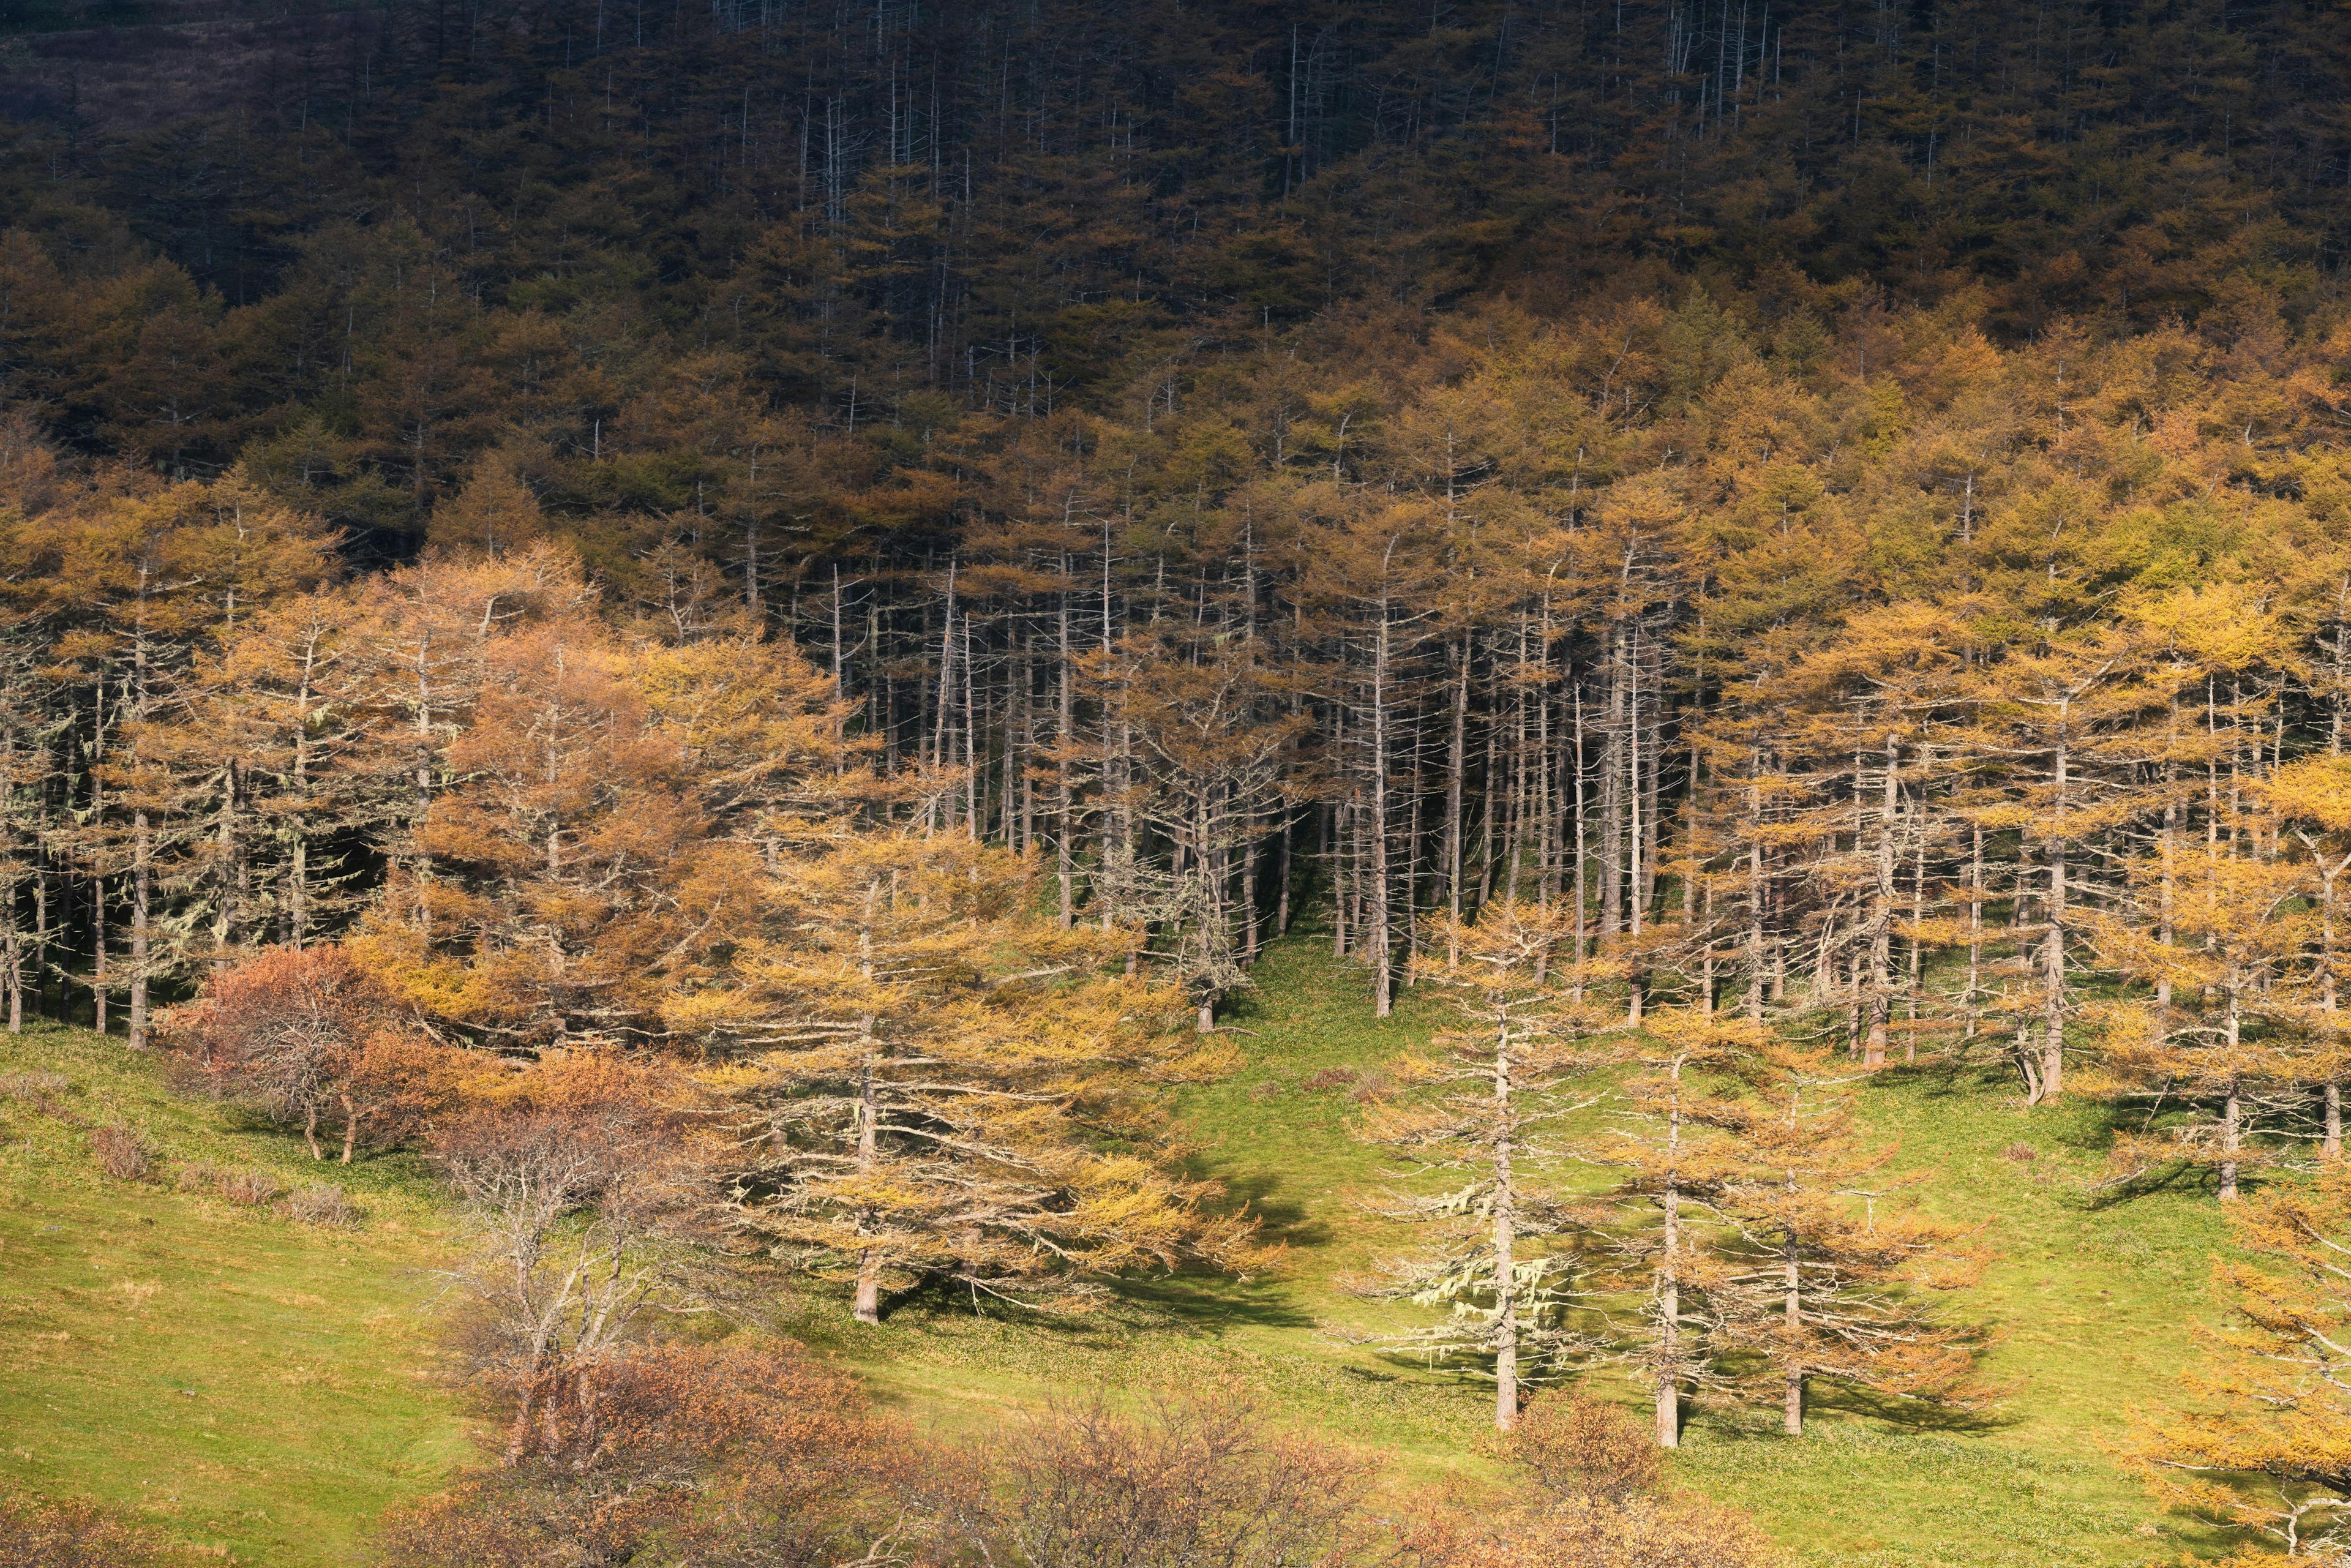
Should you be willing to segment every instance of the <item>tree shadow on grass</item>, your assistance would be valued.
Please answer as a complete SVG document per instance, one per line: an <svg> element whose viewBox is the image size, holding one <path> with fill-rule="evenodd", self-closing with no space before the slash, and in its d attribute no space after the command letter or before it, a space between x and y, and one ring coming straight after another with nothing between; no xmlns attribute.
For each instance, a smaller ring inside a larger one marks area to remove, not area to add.
<svg viewBox="0 0 2351 1568"><path fill-rule="evenodd" d="M1808 1416L1835 1415L1865 1419L1910 1436L1986 1436L2018 1427L2024 1420L2022 1414L1988 1406L1969 1406L1890 1396L1863 1387L1817 1381L1807 1386L1805 1399Z"/></svg>
<svg viewBox="0 0 2351 1568"><path fill-rule="evenodd" d="M1310 1214L1301 1200L1287 1192L1285 1177L1275 1172L1257 1171L1241 1174L1220 1173L1210 1167L1199 1173L1222 1182L1226 1190L1222 1206L1228 1213L1245 1210L1259 1219L1264 1239L1295 1249L1319 1248L1334 1239L1328 1223Z"/></svg>
<svg viewBox="0 0 2351 1568"><path fill-rule="evenodd" d="M1001 1327L1049 1336L1077 1347L1111 1348L1126 1343L1137 1334L1174 1333L1212 1336L1234 1326L1311 1329L1316 1320L1297 1307L1280 1276L1238 1280L1201 1270L1109 1281L1110 1301L1087 1312L1062 1312L1023 1306L973 1291L967 1284L945 1275L926 1277L884 1297L882 1314L884 1323L905 1324L986 1318Z"/></svg>

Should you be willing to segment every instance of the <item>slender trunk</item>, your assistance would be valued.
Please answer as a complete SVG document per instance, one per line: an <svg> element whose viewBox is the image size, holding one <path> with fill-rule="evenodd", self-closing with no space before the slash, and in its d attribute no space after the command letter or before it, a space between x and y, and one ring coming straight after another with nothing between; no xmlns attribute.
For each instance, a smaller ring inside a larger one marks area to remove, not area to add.
<svg viewBox="0 0 2351 1568"><path fill-rule="evenodd" d="M1277 907L1275 916L1275 934L1277 937L1286 936L1290 923L1293 839L1295 831L1295 813L1285 805L1283 809L1277 855Z"/></svg>
<svg viewBox="0 0 2351 1568"><path fill-rule="evenodd" d="M878 1161L878 1094L876 1080L876 1057L870 1045L861 1066L859 1124L856 1166L861 1177L870 1176ZM860 1252L852 1312L855 1321L872 1325L879 1322L879 1293L883 1258L880 1248L869 1245ZM870 1043L872 1019L864 1019L864 1030ZM869 1214L861 1222L861 1229L870 1228L872 1218Z"/></svg>
<svg viewBox="0 0 2351 1568"><path fill-rule="evenodd" d="M2232 1076L2226 1086L2221 1127L2222 1158L2219 1173L2219 1198L2224 1202L2235 1201L2240 1197L2239 1182L2240 1169L2238 1156L2241 1145L2241 1101L2240 1082Z"/></svg>
<svg viewBox="0 0 2351 1568"><path fill-rule="evenodd" d="M2044 985L2042 1056L2036 1100L2053 1099L2063 1092L2063 1019L2065 953L2064 930L2066 915L2066 865L2064 833L2069 754L2062 737L2054 749L2055 805L2049 852L2048 924L2043 945L2042 962Z"/></svg>
<svg viewBox="0 0 2351 1568"><path fill-rule="evenodd" d="M21 1033L24 1009L23 965L17 923L16 892L12 885L6 895L5 942L5 957L8 991L8 1031L12 1034Z"/></svg>
<svg viewBox="0 0 2351 1568"><path fill-rule="evenodd" d="M1798 1358L1802 1333L1800 1254L1792 1238L1785 1244L1783 1264L1783 1318L1787 1360L1783 1373L1783 1432L1790 1437L1802 1436L1805 1375Z"/></svg>
<svg viewBox="0 0 2351 1568"><path fill-rule="evenodd" d="M1058 616L1059 664L1056 697L1056 806L1057 821L1056 870L1059 897L1058 925L1066 932L1073 925L1073 872L1074 813L1069 748L1072 740L1074 655L1071 643L1070 608L1066 592L1061 596Z"/></svg>
<svg viewBox="0 0 2351 1568"><path fill-rule="evenodd" d="M1493 1159L1494 1190L1492 1207L1498 1390L1495 1415L1496 1428L1509 1432L1517 1425L1519 1399L1518 1380L1519 1326L1514 1263L1515 1216L1510 1125L1512 1086L1507 1023L1498 1030L1493 1090L1497 1129Z"/></svg>
<svg viewBox="0 0 2351 1568"><path fill-rule="evenodd" d="M109 979L107 964L108 947L104 878L100 876L92 879L90 887L93 967L90 988L93 1000L93 1027L96 1032L106 1034L109 1027Z"/></svg>
<svg viewBox="0 0 2351 1568"><path fill-rule="evenodd" d="M152 834L149 815L143 810L133 814L133 888L131 951L131 971L129 979L129 1043L133 1050L145 1050L149 1043L149 979L152 876Z"/></svg>
<svg viewBox="0 0 2351 1568"><path fill-rule="evenodd" d="M1620 630L1611 655L1608 724L1601 764L1601 873L1604 880L1600 913L1600 937L1604 947L1622 933L1624 917L1625 845L1623 787L1625 767L1623 751L1628 741L1624 643Z"/></svg>
<svg viewBox="0 0 2351 1568"><path fill-rule="evenodd" d="M1889 1034L1891 927L1895 895L1896 831L1899 783L1899 741L1890 733L1885 739L1885 764L1881 800L1875 898L1871 917L1868 1030L1863 1059L1865 1069L1884 1067Z"/></svg>
<svg viewBox="0 0 2351 1568"><path fill-rule="evenodd" d="M1471 659L1469 640L1465 635L1459 646L1459 670L1456 686L1447 765L1444 856L1448 911L1457 927L1463 912L1463 810L1468 711ZM1448 936L1448 963L1458 962L1458 940Z"/></svg>
<svg viewBox="0 0 2351 1568"><path fill-rule="evenodd" d="M1678 1278L1679 1203L1677 1160L1681 1113L1678 1103L1679 1061L1673 1069L1675 1100L1669 1111L1665 1184L1659 1199L1664 1220L1658 1278L1660 1324L1659 1355L1655 1395L1655 1434L1658 1446L1668 1450L1679 1448L1678 1334L1680 1312L1680 1282Z"/></svg>
<svg viewBox="0 0 2351 1568"><path fill-rule="evenodd" d="M309 1154L314 1162L323 1161L323 1154L316 1135L319 1110L314 1102L305 1106L306 1114L303 1133Z"/></svg>
<svg viewBox="0 0 2351 1568"><path fill-rule="evenodd" d="M1965 1038L1970 1043L1976 1039L1979 1024L1984 901L1983 831L1980 823L1971 824L1969 911L1968 977L1967 981Z"/></svg>
<svg viewBox="0 0 2351 1568"><path fill-rule="evenodd" d="M1751 1023L1762 1021L1765 984L1764 944L1766 912L1766 884L1761 823L1761 800L1760 782L1751 783L1747 793L1747 830L1750 833L1748 907L1750 922L1747 945L1749 975L1744 1004L1745 1015ZM1751 756L1750 764L1760 776L1761 760L1760 751Z"/></svg>
<svg viewBox="0 0 2351 1568"><path fill-rule="evenodd" d="M1371 705L1371 788L1368 804L1371 861L1367 937L1374 967L1375 1017L1389 1017L1393 1005L1391 897L1387 809L1388 790L1387 722L1388 679L1391 642L1388 601L1384 596L1378 602Z"/></svg>
<svg viewBox="0 0 2351 1568"><path fill-rule="evenodd" d="M1588 953L1587 912L1588 818L1585 787L1586 747L1586 724L1582 696L1582 684L1579 679L1573 688L1573 809L1574 814L1572 919L1575 972L1573 998L1580 1005L1583 998L1584 977Z"/></svg>

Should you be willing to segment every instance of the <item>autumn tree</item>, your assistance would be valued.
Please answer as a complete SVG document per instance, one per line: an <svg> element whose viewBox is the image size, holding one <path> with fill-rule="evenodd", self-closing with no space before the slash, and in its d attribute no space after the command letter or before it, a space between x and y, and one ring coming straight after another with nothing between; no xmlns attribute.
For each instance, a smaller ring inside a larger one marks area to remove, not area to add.
<svg viewBox="0 0 2351 1568"><path fill-rule="evenodd" d="M1397 1092L1369 1106L1357 1135L1397 1153L1400 1186L1387 1211L1437 1231L1427 1249L1386 1264L1378 1289L1420 1304L1449 1308L1446 1322L1381 1343L1430 1359L1490 1359L1497 1385L1494 1425L1506 1432L1517 1424L1522 1381L1549 1375L1585 1340L1573 1324L1581 1264L1573 1243L1559 1240L1581 1228L1574 1208L1560 1196L1553 1172L1564 1154L1557 1124L1572 1086L1599 1057L1588 1036L1596 1020L1572 1001L1569 989L1581 977L1560 958L1570 924L1564 911L1506 902L1488 906L1474 922L1437 929L1450 959L1416 959L1419 979L1445 994L1456 1019L1426 1054L1408 1054L1394 1066ZM1446 1180L1447 1191L1421 1191L1429 1176Z"/></svg>
<svg viewBox="0 0 2351 1568"><path fill-rule="evenodd" d="M1240 1268L1257 1260L1250 1221L1211 1212L1215 1186L1176 1174L1164 1160L1150 1085L1221 1071L1223 1056L1171 1040L1165 1030L1173 997L1140 978L1104 973L1133 938L1088 926L1064 932L1029 914L1022 863L957 833L844 826L780 862L762 894L762 928L747 936L721 991L680 998L671 1015L727 1058L705 1079L726 1102L733 1173L726 1218L747 1240L799 1266L852 1281L854 1316L878 1322L885 1286L934 1279L973 1292L1040 1304L1082 1302L1112 1277L1199 1260Z"/></svg>
<svg viewBox="0 0 2351 1568"><path fill-rule="evenodd" d="M1970 1388L1980 1332L1938 1310L1932 1295L1970 1282L1980 1269L1965 1230L1920 1213L1905 1189L1916 1183L1891 1171L1892 1147L1869 1148L1854 1124L1854 1091L1825 1051L1766 1039L1740 1070L1753 1085L1758 1112L1740 1129L1744 1164L1722 1202L1748 1251L1734 1291L1730 1338L1761 1355L1769 1369L1763 1395L1778 1398L1785 1434L1802 1435L1807 1385L1821 1378L1897 1399L1964 1403L1980 1392Z"/></svg>
<svg viewBox="0 0 2351 1568"><path fill-rule="evenodd" d="M2293 1557L2326 1561L2340 1553L2351 1531L2351 1354L2345 1352L2351 1301L2345 1256L2351 1244L2351 1178L2336 1166L2310 1185L2282 1185L2231 1214L2237 1239L2259 1261L2218 1263L2215 1281L2234 1294L2237 1326L2201 1332L2208 1354L2189 1383L2200 1409L2141 1415L2135 1425L2138 1466L2155 1495L2173 1507L2267 1538Z"/></svg>
<svg viewBox="0 0 2351 1568"><path fill-rule="evenodd" d="M260 1105L276 1120L298 1126L314 1161L324 1157L318 1137L321 1119L340 1116L342 1125L341 1163L350 1164L362 1140L393 1145L418 1134L453 1098L460 1071L456 1057L427 1038L386 989L337 946L263 947L212 976L197 1000L170 1012L164 1038L213 1093Z"/></svg>

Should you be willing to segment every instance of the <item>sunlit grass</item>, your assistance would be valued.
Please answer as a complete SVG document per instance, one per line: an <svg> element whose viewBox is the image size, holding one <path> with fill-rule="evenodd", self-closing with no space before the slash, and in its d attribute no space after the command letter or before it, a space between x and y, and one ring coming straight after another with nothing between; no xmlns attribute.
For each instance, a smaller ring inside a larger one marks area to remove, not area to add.
<svg viewBox="0 0 2351 1568"><path fill-rule="evenodd" d="M91 1499L183 1545L267 1565L349 1564L386 1507L431 1489L468 1452L462 1424L434 1373L435 1349L421 1308L444 1245L443 1218L409 1160L387 1160L328 1170L367 1212L355 1230L319 1230L169 1185L110 1181L89 1160L83 1132L26 1103L0 1101L0 1490ZM63 1073L74 1086L58 1103L74 1121L125 1120L145 1131L168 1158L267 1169L289 1185L319 1178L298 1140L244 1127L215 1106L169 1092L153 1061L86 1031L31 1026L22 1037L0 1037L0 1073L33 1069Z"/></svg>
<svg viewBox="0 0 2351 1568"><path fill-rule="evenodd" d="M1 1103L0 1218L1 1482L120 1505L180 1538L266 1563L344 1563L385 1507L429 1489L469 1451L419 1308L447 1243L445 1216L410 1161L364 1163L348 1179L369 1220L352 1233L309 1229L206 1197L106 1180L90 1166L79 1131ZM1952 1309L2001 1329L1986 1370L2011 1391L1982 1421L1934 1430L1823 1399L1804 1440L1783 1439L1771 1413L1702 1406L1671 1472L1677 1484L1751 1510L1809 1566L2110 1564L2170 1562L2216 1544L2153 1509L2116 1460L2129 1407L2177 1398L2194 1318L2216 1314L2207 1279L2225 1228L2209 1193L2169 1190L2101 1207L2088 1198L2107 1135L2101 1108L2075 1102L2028 1112L1996 1073L1890 1071L1864 1094L1863 1115L1938 1214L1984 1228L1998 1261ZM1364 1205L1383 1186L1381 1156L1349 1135L1354 1105L1334 1069L1374 1071L1432 1028L1429 998L1407 993L1392 1019L1369 1019L1364 974L1303 935L1267 956L1256 991L1228 1014L1248 1064L1230 1081L1186 1092L1179 1112L1198 1167L1219 1176L1290 1249L1281 1273L1243 1282L1187 1279L1136 1287L1094 1315L1050 1321L944 1291L900 1300L879 1329L851 1324L842 1298L810 1288L758 1314L859 1370L883 1402L935 1430L986 1435L1012 1415L1102 1388L1129 1400L1231 1380L1253 1391L1270 1414L1376 1456L1395 1491L1448 1483L1475 1493L1510 1482L1487 1441L1490 1387L1380 1354L1359 1340L1415 1312L1347 1293L1343 1282L1405 1238ZM85 1032L41 1030L0 1048L0 1070L47 1066L74 1079L79 1115L123 1114L179 1157L267 1166L289 1181L316 1176L298 1143L164 1091L152 1063ZM1597 1390L1629 1398L1635 1391L1602 1371Z"/></svg>

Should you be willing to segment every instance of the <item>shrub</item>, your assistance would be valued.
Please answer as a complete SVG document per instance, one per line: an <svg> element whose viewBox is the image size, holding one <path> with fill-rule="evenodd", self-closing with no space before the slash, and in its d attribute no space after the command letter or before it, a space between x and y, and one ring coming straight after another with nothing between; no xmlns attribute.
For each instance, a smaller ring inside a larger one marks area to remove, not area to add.
<svg viewBox="0 0 2351 1568"><path fill-rule="evenodd" d="M0 1564L7 1568L142 1568L158 1561L153 1545L147 1538L80 1502L46 1503L0 1498Z"/></svg>
<svg viewBox="0 0 2351 1568"><path fill-rule="evenodd" d="M217 1187L220 1196L234 1203L251 1206L268 1205L285 1189L276 1177L258 1169L225 1173L219 1178Z"/></svg>
<svg viewBox="0 0 2351 1568"><path fill-rule="evenodd" d="M179 1164L174 1169L174 1186L184 1193L217 1192L225 1175L220 1168L207 1162L192 1161Z"/></svg>
<svg viewBox="0 0 2351 1568"><path fill-rule="evenodd" d="M44 1071L25 1071L0 1075L0 1097L31 1106L38 1113L56 1116L63 1115L60 1103L72 1090L72 1082L61 1073Z"/></svg>
<svg viewBox="0 0 2351 1568"><path fill-rule="evenodd" d="M46 1071L24 1071L0 1075L0 1097L19 1101L36 1103L61 1096L71 1091L71 1081L63 1074Z"/></svg>
<svg viewBox="0 0 2351 1568"><path fill-rule="evenodd" d="M1527 1410L1507 1443L1510 1455L1527 1467L1544 1489L1560 1497L1592 1497L1616 1503L1654 1488L1661 1471L1661 1458L1644 1425L1615 1406L1581 1395L1553 1394L1539 1400Z"/></svg>
<svg viewBox="0 0 2351 1568"><path fill-rule="evenodd" d="M1667 1506L1642 1497L1615 1504L1592 1496L1568 1500L1546 1511L1447 1521L1426 1531L1415 1544L1422 1561L1443 1563L1447 1568L1771 1568L1784 1561L1741 1515L1705 1506Z"/></svg>
<svg viewBox="0 0 2351 1568"><path fill-rule="evenodd" d="M89 1134L90 1147L100 1168L109 1177L127 1181L145 1181L154 1173L154 1155L152 1145L138 1129L119 1122L93 1127Z"/></svg>
<svg viewBox="0 0 2351 1568"><path fill-rule="evenodd" d="M300 1129L314 1160L325 1158L318 1135L322 1117L340 1122L343 1164L364 1141L391 1145L412 1136L455 1092L456 1055L424 1038L382 986L355 965L340 947L266 947L214 976L198 1002L172 1011L163 1038L187 1070L217 1095L257 1106L277 1122Z"/></svg>
<svg viewBox="0 0 2351 1568"><path fill-rule="evenodd" d="M904 1519L918 1462L906 1433L869 1417L853 1385L787 1346L756 1350L673 1346L632 1349L546 1372L528 1391L492 1385L509 1402L528 1392L537 1409L506 1464L465 1477L446 1493L398 1517L387 1531L382 1560L392 1568L544 1568L638 1561L643 1545L661 1537L685 1550L660 1557L740 1568L813 1568L858 1559Z"/></svg>
<svg viewBox="0 0 2351 1568"><path fill-rule="evenodd" d="M311 1184L299 1188L280 1201L275 1210L283 1218L305 1224L328 1227L345 1228L357 1225L360 1216L340 1187L330 1184Z"/></svg>
<svg viewBox="0 0 2351 1568"><path fill-rule="evenodd" d="M1322 1092L1352 1087L1358 1080L1358 1072L1352 1068L1333 1066L1319 1070L1302 1081L1301 1087L1308 1091Z"/></svg>
<svg viewBox="0 0 2351 1568"><path fill-rule="evenodd" d="M1220 1391L1196 1400L1163 1400L1145 1420L1120 1416L1098 1402L1031 1421L994 1443L1004 1454L1002 1500L964 1528L975 1560L1050 1563L1060 1568L1123 1568L1134 1563L1259 1565L1334 1563L1348 1558L1355 1514L1370 1483L1371 1466L1338 1449L1268 1426L1259 1412L1236 1392Z"/></svg>

